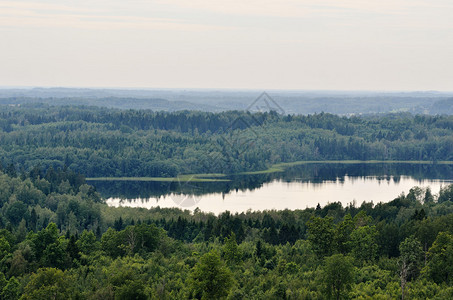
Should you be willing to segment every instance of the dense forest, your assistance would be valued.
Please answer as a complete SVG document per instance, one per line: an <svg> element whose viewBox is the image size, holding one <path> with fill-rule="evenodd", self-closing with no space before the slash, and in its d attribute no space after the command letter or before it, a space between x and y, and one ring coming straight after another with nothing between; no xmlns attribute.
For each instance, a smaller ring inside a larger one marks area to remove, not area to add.
<svg viewBox="0 0 453 300"><path fill-rule="evenodd" d="M39 164L46 169L51 166L55 169L67 167L88 177L134 176L171 177L178 174L211 173L233 174L240 172L266 169L277 163L316 160L421 160L434 162L453 159L453 116L435 116L403 114L391 114L383 116L343 117L325 113L310 115L284 115L274 112L254 113L239 111L232 111L217 113L186 111L169 113L146 110L124 110L79 106L51 106L39 104L38 105L2 106L0 113L0 157L7 168L28 171Z"/></svg>
<svg viewBox="0 0 453 300"><path fill-rule="evenodd" d="M212 182L211 191L250 188L295 172L304 178L314 167L320 179L338 178L338 174L353 174L372 167L364 164L323 166L320 162L327 160L379 160L396 162L387 166L395 176L402 172L397 161L422 161L430 164L412 164L410 171L413 176L436 177L439 172L450 178L451 167L441 162L453 160L453 117L399 114L342 117L326 113L302 116L263 112L230 111L217 113L192 111L162 112L76 106L51 106L43 104L1 106L0 116L0 299L369 299L420 298L449 299L453 297L453 185L444 186L437 195L428 188L413 187L409 192L385 203L343 206L334 199L327 206L290 211L251 211L233 214L227 211L218 215L181 209L109 207L96 189L87 183L85 177L143 176L170 177L180 174L207 173L227 173L230 181ZM243 178L241 172L268 169L276 164L296 161L318 162L283 174L263 173ZM149 195L160 193L165 181L149 183L141 193ZM106 183L106 193L117 184Z"/></svg>
<svg viewBox="0 0 453 300"><path fill-rule="evenodd" d="M68 169L59 169L34 167L28 172L17 172L8 166L0 171L0 299L287 299L396 299L451 299L453 295L453 185L443 187L438 195L431 193L430 189L412 188L409 193L384 204L363 203L360 207L333 202L324 207L308 208L304 210L251 212L236 214L225 212L217 216L196 210L192 212L175 209L160 209L114 208L106 206L94 188L86 184L83 176Z"/></svg>

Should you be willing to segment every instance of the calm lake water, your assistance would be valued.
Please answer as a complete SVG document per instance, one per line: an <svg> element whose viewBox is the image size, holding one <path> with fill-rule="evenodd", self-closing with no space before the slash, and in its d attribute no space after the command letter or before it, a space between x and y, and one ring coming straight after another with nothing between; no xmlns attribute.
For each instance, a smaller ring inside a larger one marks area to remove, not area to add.
<svg viewBox="0 0 453 300"><path fill-rule="evenodd" d="M217 214L227 210L231 212L244 212L248 210L293 209L303 209L309 207L315 207L318 203L322 206L332 202L341 202L344 206L354 202L358 206L364 201L376 203L391 201L403 192L407 194L413 186L430 187L433 194L438 193L441 187L453 183L453 166L449 165L376 164L311 164L289 168L285 172L260 175L234 176L228 177L228 182L209 182L204 183L184 182L139 182L121 181L111 182L95 181L91 182L106 199L107 204L113 206L150 207L176 207L193 210L198 207L200 210Z"/></svg>

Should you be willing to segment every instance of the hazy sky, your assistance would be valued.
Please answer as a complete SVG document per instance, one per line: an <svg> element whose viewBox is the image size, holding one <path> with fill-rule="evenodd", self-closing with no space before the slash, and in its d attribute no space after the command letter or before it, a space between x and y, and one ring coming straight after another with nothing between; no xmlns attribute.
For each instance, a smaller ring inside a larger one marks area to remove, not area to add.
<svg viewBox="0 0 453 300"><path fill-rule="evenodd" d="M73 86L106 87L302 89L385 90L453 90L453 0L234 0L150 0L146 1L92 0L0 1L0 86Z"/></svg>

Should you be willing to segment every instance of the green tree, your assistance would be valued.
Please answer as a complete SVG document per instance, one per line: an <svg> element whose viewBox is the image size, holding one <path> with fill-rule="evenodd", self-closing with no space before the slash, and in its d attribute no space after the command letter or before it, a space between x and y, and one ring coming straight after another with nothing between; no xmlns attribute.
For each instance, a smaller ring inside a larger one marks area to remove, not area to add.
<svg viewBox="0 0 453 300"><path fill-rule="evenodd" d="M405 198L413 202L419 202L421 203L424 198L423 189L419 187L416 186L410 189L408 194Z"/></svg>
<svg viewBox="0 0 453 300"><path fill-rule="evenodd" d="M428 252L428 262L426 267L426 271L429 275L435 282L439 284L443 282L450 283L453 272L453 236L448 233L444 232L440 232L437 237L432 246Z"/></svg>
<svg viewBox="0 0 453 300"><path fill-rule="evenodd" d="M123 285L120 286L116 288L115 295L115 299L122 300L144 300L148 299L148 298L145 292L145 288L144 286L140 281L136 280L126 280Z"/></svg>
<svg viewBox="0 0 453 300"><path fill-rule="evenodd" d="M16 236L16 242L18 242L18 243L24 240L26 236L27 232L27 228L25 219L22 219L20 222L15 234Z"/></svg>
<svg viewBox="0 0 453 300"><path fill-rule="evenodd" d="M21 276L27 271L28 263L28 262L24 257L21 250L17 250L12 254L14 255L9 259L10 265L9 275L17 276Z"/></svg>
<svg viewBox="0 0 453 300"><path fill-rule="evenodd" d="M432 194L430 187L427 187L425 191L425 194L423 202L426 204L428 203L432 203L434 200L434 196Z"/></svg>
<svg viewBox="0 0 453 300"><path fill-rule="evenodd" d="M118 232L114 229L110 227L102 236L101 239L101 246L102 250L106 252L106 254L110 256L116 258L114 257L120 256L124 254L124 250L120 248L121 242L121 238L119 232Z"/></svg>
<svg viewBox="0 0 453 300"><path fill-rule="evenodd" d="M16 169L14 165L15 164L10 163L7 167L5 171L6 174L11 177L17 177L17 174Z"/></svg>
<svg viewBox="0 0 453 300"><path fill-rule="evenodd" d="M20 284L18 280L13 276L14 277L11 277L6 285L2 290L1 295L1 299L10 300L15 300L19 298L19 292Z"/></svg>
<svg viewBox="0 0 453 300"><path fill-rule="evenodd" d="M452 202L453 200L453 184L451 184L449 185L441 188L439 193L438 202L439 203L448 202L448 201Z"/></svg>
<svg viewBox="0 0 453 300"><path fill-rule="evenodd" d="M351 246L353 257L362 262L374 261L375 257L376 258L378 246L376 242L376 238L377 234L375 226L370 226L366 225L361 227L356 228L351 234Z"/></svg>
<svg viewBox="0 0 453 300"><path fill-rule="evenodd" d="M333 226L333 218L329 217L322 218L316 217L312 217L308 223L307 221L308 233L308 239L312 246L313 250L318 257L322 257L329 256L332 252L332 246L334 239L335 234Z"/></svg>
<svg viewBox="0 0 453 300"><path fill-rule="evenodd" d="M36 255L37 260L40 260L47 247L53 244L58 244L58 240L59 236L58 229L55 223L49 223L49 225L44 229L43 229L39 232L30 236L30 238L33 243L33 249Z"/></svg>
<svg viewBox="0 0 453 300"><path fill-rule="evenodd" d="M45 269L40 269L35 273L30 276L30 280L24 289L24 292L21 299L26 300L39 300L56 299L54 300L76 299L76 294L74 288L73 278L62 271L54 268L43 268Z"/></svg>
<svg viewBox="0 0 453 300"><path fill-rule="evenodd" d="M340 254L336 254L325 258L325 265L322 271L322 282L324 286L324 292L327 298L332 299L340 299L350 289L354 279L354 271L353 260L351 257Z"/></svg>
<svg viewBox="0 0 453 300"><path fill-rule="evenodd" d="M360 227L368 225L370 225L372 221L372 217L367 215L365 210L362 210L354 216L353 221L356 227ZM362 208L364 205L365 204L362 204Z"/></svg>
<svg viewBox="0 0 453 300"><path fill-rule="evenodd" d="M193 296L199 299L216 299L225 298L228 294L233 284L233 277L231 272L223 263L217 251L212 250L201 257L198 263L193 268L188 281Z"/></svg>
<svg viewBox="0 0 453 300"><path fill-rule="evenodd" d="M242 258L242 255L238 247L238 245L236 241L236 235L232 232L229 237L225 238L225 242L222 250L223 254L223 257L227 263L232 264L236 264L240 262Z"/></svg>
<svg viewBox="0 0 453 300"><path fill-rule="evenodd" d="M56 267L61 269L65 268L69 259L68 254L60 243L61 242L56 242L58 243L53 243L48 245L44 251L43 253L42 260L42 264L47 267Z"/></svg>
<svg viewBox="0 0 453 300"><path fill-rule="evenodd" d="M27 205L20 201L15 201L15 202L11 204L8 208L6 212L6 216L10 222L14 225L18 225L19 223L22 219L27 210Z"/></svg>
<svg viewBox="0 0 453 300"><path fill-rule="evenodd" d="M399 265L400 271L400 278L402 295L402 299L404 299L405 293L405 287L408 280L413 277L416 277L419 271L421 263L423 256L423 252L422 247L420 241L413 236L407 238L401 243L399 247L400 253Z"/></svg>
<svg viewBox="0 0 453 300"><path fill-rule="evenodd" d="M0 296L1 294L1 293L4 287L7 285L8 281L7 281L3 272L0 272Z"/></svg>
<svg viewBox="0 0 453 300"><path fill-rule="evenodd" d="M69 261L68 265L71 266L75 259L76 260L80 260L80 256L79 249L77 246L76 241L76 239L74 235L71 235L66 247L66 252L69 259Z"/></svg>
<svg viewBox="0 0 453 300"><path fill-rule="evenodd" d="M127 251L132 254L142 252L152 252L158 247L161 235L161 231L153 224L149 225L145 224L141 224L133 226L129 226L124 230L120 232L123 243L126 247Z"/></svg>
<svg viewBox="0 0 453 300"><path fill-rule="evenodd" d="M11 248L10 244L7 239L3 236L0 236L0 261L10 252Z"/></svg>
<svg viewBox="0 0 453 300"><path fill-rule="evenodd" d="M95 234L91 231L84 230L77 241L76 240L76 244L80 251L84 254L88 255L100 249L100 245L99 241L97 241Z"/></svg>
<svg viewBox="0 0 453 300"><path fill-rule="evenodd" d="M338 252L344 254L346 254L350 252L350 236L353 231L355 227L354 221L353 220L350 214L347 214L344 218L344 220L337 225L335 229L335 247Z"/></svg>

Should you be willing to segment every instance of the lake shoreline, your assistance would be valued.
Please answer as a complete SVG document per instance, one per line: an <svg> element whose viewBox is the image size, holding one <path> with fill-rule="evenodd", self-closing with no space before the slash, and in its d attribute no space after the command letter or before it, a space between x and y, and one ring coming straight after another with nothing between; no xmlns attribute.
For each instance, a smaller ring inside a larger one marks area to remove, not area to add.
<svg viewBox="0 0 453 300"><path fill-rule="evenodd" d="M184 182L227 182L231 180L222 177L238 175L259 175L280 172L284 172L286 168L308 164L409 164L432 165L453 165L453 161L421 161L423 160L411 161L395 160L391 161L387 160L325 160L321 161L299 161L275 164L265 170L251 171L242 172L234 174L222 174L218 173L210 174L185 174L174 177L90 177L86 178L86 181L130 181L171 182L175 181Z"/></svg>

